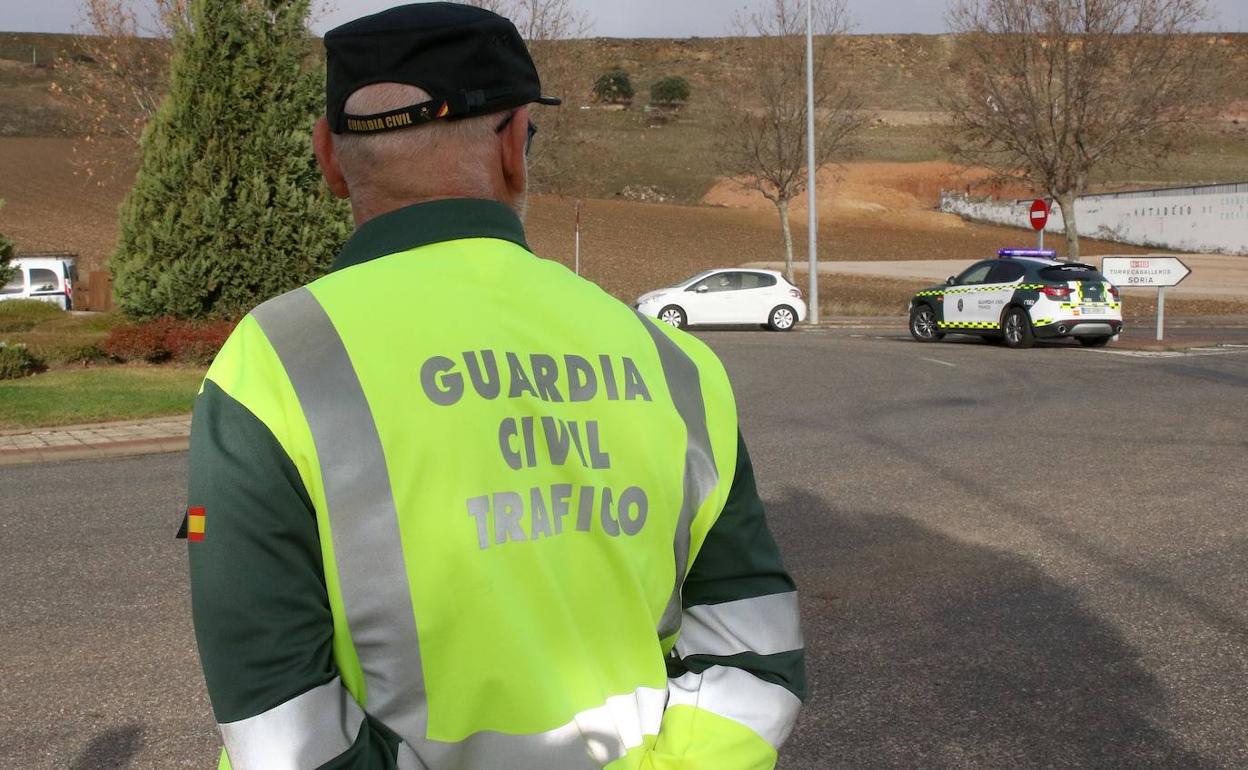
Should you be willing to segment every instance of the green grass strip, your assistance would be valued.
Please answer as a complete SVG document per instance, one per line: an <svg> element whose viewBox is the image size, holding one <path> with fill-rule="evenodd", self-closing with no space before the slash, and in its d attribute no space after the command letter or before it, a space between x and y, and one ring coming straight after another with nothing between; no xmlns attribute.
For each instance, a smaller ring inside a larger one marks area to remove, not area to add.
<svg viewBox="0 0 1248 770"><path fill-rule="evenodd" d="M139 419L189 413L206 370L198 367L118 367L58 370L18 380L0 381L0 430Z"/></svg>

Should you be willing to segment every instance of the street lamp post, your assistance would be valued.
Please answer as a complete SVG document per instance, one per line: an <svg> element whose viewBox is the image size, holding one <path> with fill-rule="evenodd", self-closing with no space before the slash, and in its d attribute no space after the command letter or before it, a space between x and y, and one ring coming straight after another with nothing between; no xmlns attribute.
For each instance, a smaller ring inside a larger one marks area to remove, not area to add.
<svg viewBox="0 0 1248 770"><path fill-rule="evenodd" d="M810 324L818 325L820 321L819 304L817 239L818 230L817 195L816 185L817 179L815 140L815 116L813 48L814 28L813 0L807 0L807 132L808 166L808 218L809 294L808 319Z"/></svg>

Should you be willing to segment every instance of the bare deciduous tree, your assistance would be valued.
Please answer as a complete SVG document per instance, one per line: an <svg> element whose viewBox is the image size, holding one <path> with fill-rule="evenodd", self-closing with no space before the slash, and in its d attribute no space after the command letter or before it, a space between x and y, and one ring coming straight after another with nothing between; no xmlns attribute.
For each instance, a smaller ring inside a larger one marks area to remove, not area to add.
<svg viewBox="0 0 1248 770"><path fill-rule="evenodd" d="M1096 172L1112 165L1149 167L1176 150L1193 120L1206 109L1217 72L1210 38L1189 33L1209 16L1206 0L954 0L949 10L949 27L958 35L952 68L954 77L946 79L942 98L956 129L947 146L958 160L994 169L1002 177L1027 180L1056 200L1064 216L1069 259L1080 256L1074 198L1085 191Z"/></svg>
<svg viewBox="0 0 1248 770"><path fill-rule="evenodd" d="M62 74L52 88L77 102L81 129L89 142L107 136L123 135L137 143L146 125L159 107L168 87L168 71L172 50L168 42L187 21L187 0L154 0L150 3L140 3L133 0L84 0L82 28L78 56L57 63Z"/></svg>
<svg viewBox="0 0 1248 770"><path fill-rule="evenodd" d="M793 281L793 242L789 218L789 203L807 188L806 12L803 0L769 0L763 10L736 18L737 34L750 39L739 41L741 59L726 107L716 125L716 150L723 172L743 188L759 192L776 206L781 220L785 252L785 277ZM845 0L815 0L815 80L816 166L821 166L850 152L854 136L867 120L856 95L838 78L834 67L838 38L848 31L849 21Z"/></svg>

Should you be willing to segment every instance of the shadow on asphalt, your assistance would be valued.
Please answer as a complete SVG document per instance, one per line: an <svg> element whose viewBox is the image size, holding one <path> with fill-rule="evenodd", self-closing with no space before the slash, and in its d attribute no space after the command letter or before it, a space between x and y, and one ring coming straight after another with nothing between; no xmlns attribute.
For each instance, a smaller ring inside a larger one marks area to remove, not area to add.
<svg viewBox="0 0 1248 770"><path fill-rule="evenodd" d="M125 768L140 751L143 743L143 727L132 724L124 726L111 728L93 737L85 749L70 763L69 770L100 770L104 768Z"/></svg>
<svg viewBox="0 0 1248 770"><path fill-rule="evenodd" d="M1112 627L1082 607L1075 594L1026 561L997 550L953 540L896 513L838 510L803 490L790 489L782 498L768 500L769 520L798 581L807 640L811 706L782 754L781 768L986 768L1053 767L1210 768L1214 765L1187 751L1154 726L1165 706L1162 689L1137 661L1137 654Z"/></svg>

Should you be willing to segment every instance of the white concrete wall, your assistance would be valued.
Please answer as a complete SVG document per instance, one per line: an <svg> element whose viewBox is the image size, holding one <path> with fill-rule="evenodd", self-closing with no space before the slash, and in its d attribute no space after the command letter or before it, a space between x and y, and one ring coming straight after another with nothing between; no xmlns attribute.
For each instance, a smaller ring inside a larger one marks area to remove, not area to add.
<svg viewBox="0 0 1248 770"><path fill-rule="evenodd" d="M1086 196L1076 199L1076 210L1080 235L1159 249L1206 253L1248 255L1248 183ZM944 192L941 197L941 210L973 220L1029 229L1030 201L1001 201L973 199L959 193ZM1064 222L1059 208L1054 206L1045 233L1064 234Z"/></svg>

